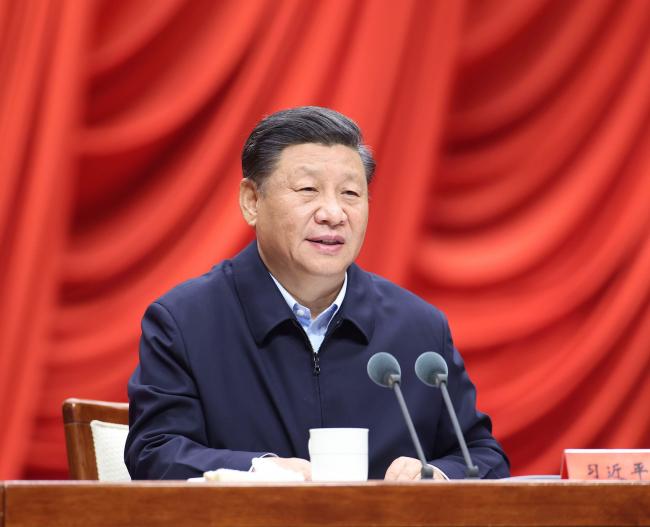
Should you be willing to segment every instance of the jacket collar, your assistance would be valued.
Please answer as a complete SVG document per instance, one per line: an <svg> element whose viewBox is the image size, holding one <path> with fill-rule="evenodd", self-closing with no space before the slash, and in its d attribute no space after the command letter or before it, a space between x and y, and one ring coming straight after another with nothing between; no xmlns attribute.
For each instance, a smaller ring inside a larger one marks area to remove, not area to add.
<svg viewBox="0 0 650 527"><path fill-rule="evenodd" d="M241 252L231 260L235 286L252 335L258 345L264 341L268 334L282 323L295 318L292 312L274 283L258 252L257 242L253 241ZM370 341L374 328L374 314L373 310L375 290L369 275L359 268L355 263L348 268L348 281L345 299L335 318L336 320L347 321L356 329L367 343Z"/></svg>

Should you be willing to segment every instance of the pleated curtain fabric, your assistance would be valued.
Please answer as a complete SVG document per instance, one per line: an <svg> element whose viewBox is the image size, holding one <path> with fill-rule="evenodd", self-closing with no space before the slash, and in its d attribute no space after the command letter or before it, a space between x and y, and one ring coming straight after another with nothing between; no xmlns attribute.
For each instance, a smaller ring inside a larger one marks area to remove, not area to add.
<svg viewBox="0 0 650 527"><path fill-rule="evenodd" d="M253 236L238 212L239 152L250 129L264 115L285 107L309 104L329 106L358 121L375 153L379 165L371 191L371 220L359 264L410 289L444 310L479 393L479 406L493 417L495 433L512 459L514 474L558 472L563 447L650 447L650 382L650 64L650 2L645 0L507 1L253 0L141 0L137 2L36 0L0 1L0 387L0 479L67 475L60 407L66 396L126 400L126 381L136 364L140 318L147 304L175 284L238 252Z"/></svg>

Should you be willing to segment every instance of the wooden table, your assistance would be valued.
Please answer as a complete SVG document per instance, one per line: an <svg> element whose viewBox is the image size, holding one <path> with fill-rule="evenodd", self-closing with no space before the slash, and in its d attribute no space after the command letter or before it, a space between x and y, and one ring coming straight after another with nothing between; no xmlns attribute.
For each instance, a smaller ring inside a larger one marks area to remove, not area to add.
<svg viewBox="0 0 650 527"><path fill-rule="evenodd" d="M287 484L265 485L169 482L140 482L117 484L78 481L58 482L8 481L0 484L0 500L4 496L4 525L0 514L0 527L49 526L53 527L154 526L225 525L242 527L267 526L424 526L428 525L469 526L485 525L506 526L605 526L650 525L650 483L538 481L421 482L390 484L379 481L360 484Z"/></svg>

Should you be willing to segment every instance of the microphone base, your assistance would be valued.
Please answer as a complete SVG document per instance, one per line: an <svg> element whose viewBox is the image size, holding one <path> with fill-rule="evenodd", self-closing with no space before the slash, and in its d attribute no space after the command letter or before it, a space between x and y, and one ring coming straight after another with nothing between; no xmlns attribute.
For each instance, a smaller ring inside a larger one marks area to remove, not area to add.
<svg viewBox="0 0 650 527"><path fill-rule="evenodd" d="M429 479L433 479L433 469L431 466L427 465L423 465L421 468L421 478L422 480Z"/></svg>

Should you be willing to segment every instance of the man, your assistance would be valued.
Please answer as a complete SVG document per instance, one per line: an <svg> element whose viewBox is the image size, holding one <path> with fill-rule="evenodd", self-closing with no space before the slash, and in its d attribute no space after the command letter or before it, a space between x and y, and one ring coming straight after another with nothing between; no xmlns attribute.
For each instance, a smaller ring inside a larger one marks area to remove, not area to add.
<svg viewBox="0 0 650 527"><path fill-rule="evenodd" d="M426 302L384 279L364 271L353 263L362 245L368 220L368 186L376 166L356 124L343 115L326 108L304 107L277 112L261 121L249 136L242 153L243 176L240 189L240 207L245 220L255 231L257 239L234 258L220 263L208 273L175 288L148 307L142 323L140 362L129 383L130 429L124 458L133 478L185 479L219 468L249 470L253 458L271 455L275 463L310 477L307 444L310 427L363 427L369 429L369 478L418 479L421 469L393 394L374 385L365 372L368 359L379 350L394 353L403 366L402 388L426 455L438 478L463 478L466 468L439 392L418 382L412 369L418 355L430 349L441 353L449 365L449 387L472 458L484 478L506 477L509 472L507 457L491 434L490 418L475 409L475 390L454 347L444 315Z"/></svg>

